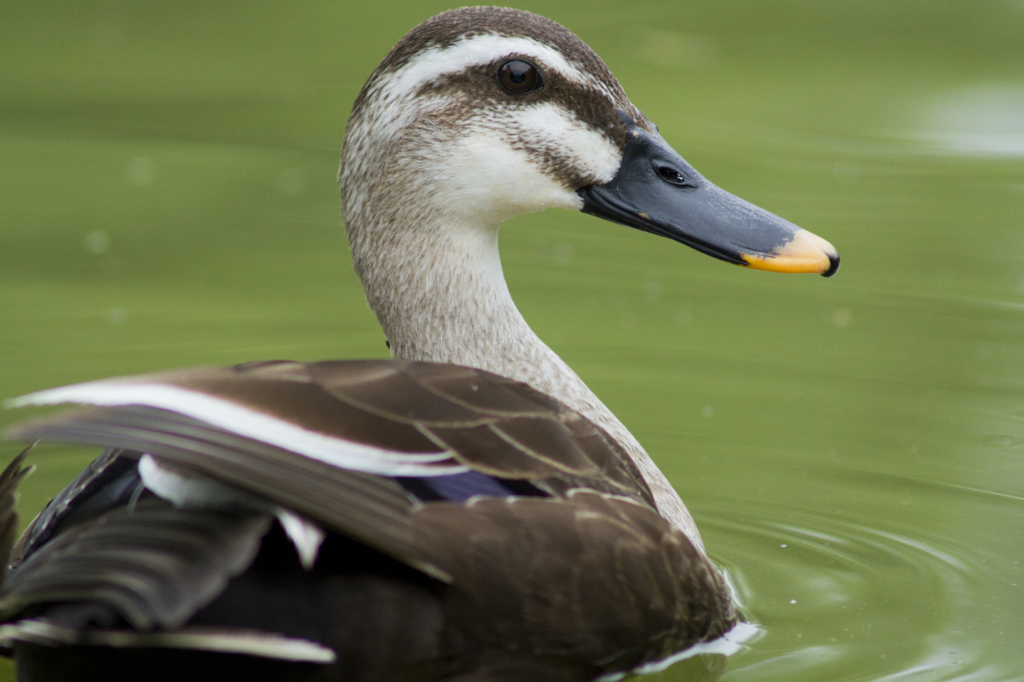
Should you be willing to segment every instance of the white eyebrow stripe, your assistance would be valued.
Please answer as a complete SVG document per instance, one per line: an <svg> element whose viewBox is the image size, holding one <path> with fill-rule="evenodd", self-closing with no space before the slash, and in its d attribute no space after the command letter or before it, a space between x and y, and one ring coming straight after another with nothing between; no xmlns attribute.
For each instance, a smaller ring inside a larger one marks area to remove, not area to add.
<svg viewBox="0 0 1024 682"><path fill-rule="evenodd" d="M399 68L379 74L370 84L364 99L362 115L351 122L346 138L361 140L364 151L353 155L357 159L366 156L368 150L378 146L386 149L414 120L425 119L433 108L443 108L450 99L418 96L422 86L444 76L463 71L473 66L490 64L504 56L515 54L535 58L542 68L556 71L566 79L583 87L595 89L614 102L616 97L604 82L571 62L558 50L533 38L518 36L513 37L486 34L460 38L446 48L431 47L420 50ZM602 154L599 176L606 175Z"/></svg>
<svg viewBox="0 0 1024 682"><path fill-rule="evenodd" d="M18 407L75 403L102 406L142 405L172 411L239 435L269 444L297 454L345 469L386 476L437 476L466 472L469 468L453 460L451 452L426 452L420 453L398 452L313 431L279 418L216 396L167 384L129 382L114 380L101 380L41 391L7 401L8 407Z"/></svg>
<svg viewBox="0 0 1024 682"><path fill-rule="evenodd" d="M383 77L381 95L388 100L403 98L415 93L421 86L442 76L462 71L469 67L488 64L501 57L512 54L518 54L535 57L544 67L558 71L562 76L579 84L596 88L611 97L604 84L568 62L559 51L532 38L524 37L512 37L486 34L460 38L447 48L432 47L422 51L394 73Z"/></svg>

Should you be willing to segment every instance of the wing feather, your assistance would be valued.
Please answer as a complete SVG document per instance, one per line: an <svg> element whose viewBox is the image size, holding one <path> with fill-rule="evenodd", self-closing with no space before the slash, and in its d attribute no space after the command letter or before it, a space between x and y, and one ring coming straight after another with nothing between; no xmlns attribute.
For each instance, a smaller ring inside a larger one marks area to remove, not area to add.
<svg viewBox="0 0 1024 682"><path fill-rule="evenodd" d="M605 432L570 409L524 385L478 370L425 363L357 361L303 364L282 362L198 370L116 380L119 385L162 385L205 396L330 439L336 451L343 447L369 461L340 466L244 424L240 429L191 408L110 401L14 427L8 437L91 443L146 453L170 469L220 482L305 517L448 584L438 595L446 615L480 654L483 667L502 668L510 646L535 653L534 659L578 667L589 678L645 668L695 642L719 636L737 622L728 589L714 566L657 509L637 467ZM131 513L127 505L63 527L26 557L0 596L0 619L22 615L33 603L90 602L106 605L139 631L180 626L252 560L269 523L269 514L173 508L163 500L149 499ZM70 507L91 492L120 500L127 482L117 484L115 465L108 461L88 470L57 505ZM56 396L88 398L90 388L30 402L49 402ZM56 511L44 526L59 525L68 512ZM420 486L433 490L433 497L416 497ZM421 473L405 477L406 465ZM363 420L376 426L368 436ZM46 618L62 616L51 607Z"/></svg>
<svg viewBox="0 0 1024 682"><path fill-rule="evenodd" d="M730 630L737 622L727 585L712 564L678 530L648 506L623 497L580 490L561 498L480 498L467 505L440 503L425 506L412 513L427 557L453 575L450 608L476 638L499 653L513 648L533 652L535 660L567 660L595 666L580 678L639 668L672 654L697 641L715 639Z"/></svg>
<svg viewBox="0 0 1024 682"><path fill-rule="evenodd" d="M85 408L64 413L48 419L23 425L15 435L88 444L103 444L156 455L158 459L228 484L303 515L330 528L354 537L394 557L420 568L426 568L416 559L408 516L413 503L399 484L389 478L343 469L256 441L225 432L197 420L164 410L133 406L117 408Z"/></svg>
<svg viewBox="0 0 1024 682"><path fill-rule="evenodd" d="M415 541L410 512L419 504L396 478L457 476L471 470L500 480L529 482L531 492L562 497L578 487L634 498L653 509L653 499L634 463L603 431L567 407L525 385L483 371L448 365L391 361L340 361L316 363L268 362L225 368L204 368L87 383L33 394L14 402L19 405L77 401L94 405L13 427L8 438L56 440L118 448L154 455L157 461L187 473L212 478L351 537L444 581L451 579L435 562L426 559ZM481 491L514 490L516 485L481 486ZM295 442L284 436L302 434Z"/></svg>
<svg viewBox="0 0 1024 682"><path fill-rule="evenodd" d="M16 406L78 401L125 412L123 416L91 417L76 426L56 426L51 419L18 426L8 432L8 439L50 438L146 451L159 447L180 457L192 451L274 452L272 459L283 459L282 451L302 455L334 467L387 477L418 477L452 475L472 470L500 478L536 481L541 488L557 495L579 486L636 497L653 506L653 499L637 467L608 435L574 411L526 385L481 370L432 363L369 360L310 363L266 362L227 368L204 368L94 382L32 394L11 402ZM182 415L176 419L165 414L155 418L156 410ZM189 441L202 442L202 447L191 446ZM136 406L154 408L145 413Z"/></svg>
<svg viewBox="0 0 1024 682"><path fill-rule="evenodd" d="M32 604L62 602L102 603L116 610L132 627L141 631L180 627L200 608L214 599L223 589L229 579L245 570L258 552L261 540L270 526L271 516L246 512L224 513L176 509L161 500L151 500L132 509L123 508L70 527L34 552L7 578L0 604L0 617L9 618Z"/></svg>

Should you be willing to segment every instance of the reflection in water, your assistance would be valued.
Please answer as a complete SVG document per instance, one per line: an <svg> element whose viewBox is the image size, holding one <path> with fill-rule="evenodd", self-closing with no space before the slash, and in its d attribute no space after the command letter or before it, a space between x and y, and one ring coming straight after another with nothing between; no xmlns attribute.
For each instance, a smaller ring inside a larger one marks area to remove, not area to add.
<svg viewBox="0 0 1024 682"><path fill-rule="evenodd" d="M640 679L656 682L660 680L672 680L676 682L716 682L721 679L727 667L727 657L720 655L702 654L684 660L672 666L669 672L647 674Z"/></svg>

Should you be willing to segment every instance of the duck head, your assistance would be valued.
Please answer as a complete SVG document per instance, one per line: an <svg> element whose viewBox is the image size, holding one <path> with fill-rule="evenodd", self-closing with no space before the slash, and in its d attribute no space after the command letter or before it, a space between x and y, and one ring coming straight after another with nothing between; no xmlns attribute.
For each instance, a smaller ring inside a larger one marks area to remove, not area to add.
<svg viewBox="0 0 1024 682"><path fill-rule="evenodd" d="M680 242L724 261L761 270L832 275L839 267L839 256L830 243L715 186L701 175L661 137L657 128L631 103L605 63L577 36L551 20L524 11L476 6L444 12L413 29L388 53L359 94L348 126L339 177L343 213L358 270L366 270L360 252L381 253L380 241L404 239L393 233L395 224L432 240L426 225L444 225L446 231L495 233L502 221L523 213L554 207L575 209ZM377 242L370 250L360 247L364 241Z"/></svg>

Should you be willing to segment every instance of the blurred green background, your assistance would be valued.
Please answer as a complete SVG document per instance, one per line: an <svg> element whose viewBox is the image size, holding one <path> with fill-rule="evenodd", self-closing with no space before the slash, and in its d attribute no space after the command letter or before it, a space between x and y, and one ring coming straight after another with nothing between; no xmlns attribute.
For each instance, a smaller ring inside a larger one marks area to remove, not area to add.
<svg viewBox="0 0 1024 682"><path fill-rule="evenodd" d="M562 210L518 218L502 230L502 252L510 287L526 318L641 439L693 509L712 557L728 570L762 636L728 661L725 680L1024 680L1024 593L1024 208L1024 2L912 0L675 0L627 2L526 2L518 5L564 23L603 56L635 102L694 166L715 183L833 241L844 260L834 280L748 271L708 259L671 242ZM349 266L334 179L345 122L358 88L391 46L413 25L450 6L429 2L62 2L6 2L0 31L0 397L110 375L269 358L383 357L387 349ZM94 455L89 450L46 446L32 455L40 470L22 486L24 523ZM678 681L687 673L679 666L655 677ZM0 426L30 414L2 411Z"/></svg>

